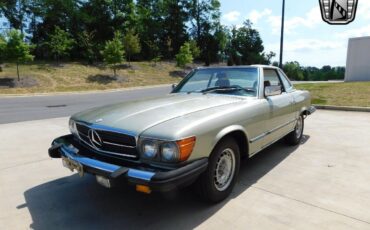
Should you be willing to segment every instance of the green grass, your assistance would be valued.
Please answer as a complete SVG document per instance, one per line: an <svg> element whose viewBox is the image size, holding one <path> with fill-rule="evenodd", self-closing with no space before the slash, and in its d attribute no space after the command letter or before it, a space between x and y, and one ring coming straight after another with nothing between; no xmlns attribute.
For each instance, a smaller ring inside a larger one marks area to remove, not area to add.
<svg viewBox="0 0 370 230"><path fill-rule="evenodd" d="M38 93L61 92L101 90L124 88L138 86L143 86L174 83L179 82L182 78L177 74L183 70L176 67L174 63L168 62L160 62L155 65L149 62L133 62L130 68L123 65L117 71L118 79L114 79L112 70L103 66L93 66L87 65L75 63L64 63L61 67L48 63L34 63L20 66L20 73L22 81L26 84L15 87L9 87L9 82L16 82L16 68L14 64L6 64L0 74L0 94L15 94ZM27 83L30 79L38 84L30 87Z"/></svg>
<svg viewBox="0 0 370 230"><path fill-rule="evenodd" d="M312 104L323 105L348 106L370 107L370 82L352 82L350 83L319 83L301 84L297 84L294 86L298 89L302 89L310 91L312 95Z"/></svg>

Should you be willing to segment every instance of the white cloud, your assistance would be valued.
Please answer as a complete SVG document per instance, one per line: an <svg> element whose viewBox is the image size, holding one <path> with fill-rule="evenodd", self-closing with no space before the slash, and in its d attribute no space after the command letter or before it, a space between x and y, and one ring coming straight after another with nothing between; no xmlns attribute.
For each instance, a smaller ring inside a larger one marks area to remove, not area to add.
<svg viewBox="0 0 370 230"><path fill-rule="evenodd" d="M274 34L278 34L280 30L281 26L281 16L278 16L272 15L267 18L267 22L269 23L272 28L272 33Z"/></svg>
<svg viewBox="0 0 370 230"><path fill-rule="evenodd" d="M341 49L345 48L345 44L341 41L324 40L316 39L299 39L291 42L287 42L286 45L285 50L289 52L302 52L319 51L337 49Z"/></svg>
<svg viewBox="0 0 370 230"><path fill-rule="evenodd" d="M258 23L259 19L261 19L261 18L266 16L271 15L272 11L271 9L265 9L262 11L252 10L248 15L248 19L253 23L255 24Z"/></svg>
<svg viewBox="0 0 370 230"><path fill-rule="evenodd" d="M370 19L370 13L369 15L370 9L370 1L366 0L364 1L359 1L357 11L357 16L358 16L365 19Z"/></svg>
<svg viewBox="0 0 370 230"><path fill-rule="evenodd" d="M291 61L298 61L301 65L306 66L316 66L320 67L324 65L329 64L335 66L343 66L345 62L346 56L346 41L337 41L317 39L311 39L301 38L303 39L289 40L284 41L284 62ZM265 45L266 50L270 50L279 55L279 42L275 43L270 43Z"/></svg>
<svg viewBox="0 0 370 230"><path fill-rule="evenodd" d="M308 39L304 38L302 39L298 39L284 42L284 51L289 52L305 52L318 51L336 49L340 49L345 48L345 43L342 41L323 40L319 39ZM267 46L275 50L279 49L279 43L268 44Z"/></svg>
<svg viewBox="0 0 370 230"><path fill-rule="evenodd" d="M320 8L318 7L314 7L304 16L306 17L295 17L289 18L285 20L285 31L287 34L294 33L295 29L304 27L305 28L314 28L318 23L322 22L322 21L320 13ZM281 16L278 16L272 15L268 17L267 21L270 25L272 28L272 33L277 35L280 31L281 25Z"/></svg>
<svg viewBox="0 0 370 230"><path fill-rule="evenodd" d="M222 16L222 19L226 20L224 21L233 22L238 21L241 14L240 12L236 11L232 11L228 13L227 13Z"/></svg>
<svg viewBox="0 0 370 230"><path fill-rule="evenodd" d="M365 26L353 29L350 29L340 33L336 34L336 37L343 39L351 38L353 37L357 37L370 36L370 25L367 25Z"/></svg>
<svg viewBox="0 0 370 230"><path fill-rule="evenodd" d="M346 39L356 37L370 36L370 25L368 25L367 20L369 20L370 18L370 1L359 1L357 11L356 21L362 22L360 23L364 25L361 27L355 28L344 30L346 31L339 32L334 36L337 38L342 39ZM364 22L366 23L361 23Z"/></svg>

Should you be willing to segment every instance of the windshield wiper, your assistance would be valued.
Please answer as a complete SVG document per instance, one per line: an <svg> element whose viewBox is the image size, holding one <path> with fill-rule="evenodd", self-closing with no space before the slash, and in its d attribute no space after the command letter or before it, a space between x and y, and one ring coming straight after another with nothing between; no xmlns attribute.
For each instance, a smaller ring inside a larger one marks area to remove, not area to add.
<svg viewBox="0 0 370 230"><path fill-rule="evenodd" d="M253 92L255 92L255 90L251 89L244 88L240 86L230 86L226 87L213 87L202 90L200 92L204 94L212 92L221 91L238 91L242 90L248 93Z"/></svg>

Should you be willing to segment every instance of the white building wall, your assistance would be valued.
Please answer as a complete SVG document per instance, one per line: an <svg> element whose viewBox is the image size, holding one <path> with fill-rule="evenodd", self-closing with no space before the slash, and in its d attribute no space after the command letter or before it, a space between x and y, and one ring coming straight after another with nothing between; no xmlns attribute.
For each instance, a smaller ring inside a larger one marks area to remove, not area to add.
<svg viewBox="0 0 370 230"><path fill-rule="evenodd" d="M347 60L345 78L345 82L358 81L370 81L370 37L361 37L357 38L353 38L349 39L347 56Z"/></svg>

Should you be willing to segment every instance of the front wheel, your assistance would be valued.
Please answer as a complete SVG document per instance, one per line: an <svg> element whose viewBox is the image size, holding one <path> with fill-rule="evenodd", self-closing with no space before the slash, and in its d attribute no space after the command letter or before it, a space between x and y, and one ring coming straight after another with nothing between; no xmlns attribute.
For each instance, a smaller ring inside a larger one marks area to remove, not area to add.
<svg viewBox="0 0 370 230"><path fill-rule="evenodd" d="M301 141L303 135L304 123L304 119L302 115L300 115L297 120L295 128L292 132L288 134L285 138L286 143L293 146L298 145Z"/></svg>
<svg viewBox="0 0 370 230"><path fill-rule="evenodd" d="M231 192L235 184L237 176L239 171L240 163L240 154L239 147L233 138L228 138L223 140L216 146L211 155L209 160L209 164L207 169L200 177L197 182L198 183L198 187L202 196L206 201L215 202L219 202L225 199Z"/></svg>

